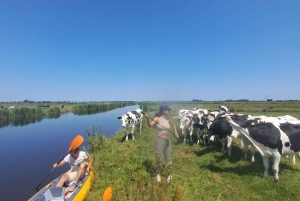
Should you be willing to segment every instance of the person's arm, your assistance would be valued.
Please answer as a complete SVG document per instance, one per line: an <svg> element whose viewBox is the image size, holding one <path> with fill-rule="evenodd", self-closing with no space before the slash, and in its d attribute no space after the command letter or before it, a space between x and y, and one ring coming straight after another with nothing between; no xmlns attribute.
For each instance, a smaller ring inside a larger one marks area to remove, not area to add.
<svg viewBox="0 0 300 201"><path fill-rule="evenodd" d="M56 162L53 166L53 168L59 167L63 166L66 162L67 161L63 160L58 164Z"/></svg>
<svg viewBox="0 0 300 201"><path fill-rule="evenodd" d="M150 123L150 118L148 114L145 114L145 117L147 121L147 123L149 127L153 127L155 124L159 122L158 117L155 117Z"/></svg>
<svg viewBox="0 0 300 201"><path fill-rule="evenodd" d="M175 137L178 138L179 138L179 136L177 132L176 126L175 125L171 120L170 118L169 121L169 122L173 127L175 133Z"/></svg>
<svg viewBox="0 0 300 201"><path fill-rule="evenodd" d="M90 156L88 156L88 165L86 169L86 174L89 174L90 168L92 166L93 162L93 158Z"/></svg>

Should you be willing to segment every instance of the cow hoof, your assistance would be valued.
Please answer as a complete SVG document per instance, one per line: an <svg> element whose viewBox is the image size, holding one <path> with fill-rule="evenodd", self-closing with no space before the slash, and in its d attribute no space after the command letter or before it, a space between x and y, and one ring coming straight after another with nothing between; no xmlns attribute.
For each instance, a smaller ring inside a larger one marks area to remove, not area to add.
<svg viewBox="0 0 300 201"><path fill-rule="evenodd" d="M277 182L275 183L279 182L279 179L274 179L274 182Z"/></svg>

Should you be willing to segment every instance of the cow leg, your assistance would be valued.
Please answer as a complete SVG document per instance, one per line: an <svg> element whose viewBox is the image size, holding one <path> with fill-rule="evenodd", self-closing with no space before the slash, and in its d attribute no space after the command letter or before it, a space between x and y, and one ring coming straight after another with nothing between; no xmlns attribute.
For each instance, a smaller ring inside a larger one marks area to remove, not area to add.
<svg viewBox="0 0 300 201"><path fill-rule="evenodd" d="M140 133L141 135L142 125L143 117L142 119L141 117L140 124Z"/></svg>
<svg viewBox="0 0 300 201"><path fill-rule="evenodd" d="M132 140L134 140L134 133L135 125L133 125L132 128Z"/></svg>
<svg viewBox="0 0 300 201"><path fill-rule="evenodd" d="M222 146L222 152L224 152L225 144L226 138L224 138L221 140Z"/></svg>
<svg viewBox="0 0 300 201"><path fill-rule="evenodd" d="M227 145L228 153L228 157L231 157L232 141L232 138L228 136L227 137Z"/></svg>
<svg viewBox="0 0 300 201"><path fill-rule="evenodd" d="M267 178L268 176L269 161L269 159L265 157L263 157L263 164L265 169L264 173L264 177Z"/></svg>
<svg viewBox="0 0 300 201"><path fill-rule="evenodd" d="M183 143L186 143L186 131L184 127L182 130L182 133L184 137Z"/></svg>
<svg viewBox="0 0 300 201"><path fill-rule="evenodd" d="M193 130L193 126L190 130L190 143L193 144L193 138L192 140Z"/></svg>
<svg viewBox="0 0 300 201"><path fill-rule="evenodd" d="M203 143L205 147L206 145L206 139L207 137L205 133L203 135ZM208 139L208 143L209 145L209 141Z"/></svg>
<svg viewBox="0 0 300 201"><path fill-rule="evenodd" d="M295 164L295 155L293 155L292 158L292 163Z"/></svg>
<svg viewBox="0 0 300 201"><path fill-rule="evenodd" d="M255 154L255 146L253 145L252 144L247 138L243 137L242 136L242 140L244 148L243 149L245 153L244 157L245 157L246 160L247 158L248 148L250 144L251 148L250 152L251 154L251 162L252 164L255 160L254 156Z"/></svg>
<svg viewBox="0 0 300 201"><path fill-rule="evenodd" d="M250 150L251 156L251 163L255 162L255 157L254 159L255 151L255 147L252 143L251 146L251 152Z"/></svg>
<svg viewBox="0 0 300 201"><path fill-rule="evenodd" d="M198 129L196 129L197 139L197 145L199 145L200 139L200 130Z"/></svg>
<svg viewBox="0 0 300 201"><path fill-rule="evenodd" d="M247 145L246 140L242 135L241 140L241 145L243 149L242 153L244 153L244 159L247 159L248 147L248 143Z"/></svg>
<svg viewBox="0 0 300 201"><path fill-rule="evenodd" d="M279 177L278 175L279 169L279 165L281 157L280 153L278 152L276 152L273 157L273 165L272 169L273 167L274 177L274 181L277 182L279 181Z"/></svg>
<svg viewBox="0 0 300 201"><path fill-rule="evenodd" d="M128 127L126 125L126 136L125 141L128 141Z"/></svg>

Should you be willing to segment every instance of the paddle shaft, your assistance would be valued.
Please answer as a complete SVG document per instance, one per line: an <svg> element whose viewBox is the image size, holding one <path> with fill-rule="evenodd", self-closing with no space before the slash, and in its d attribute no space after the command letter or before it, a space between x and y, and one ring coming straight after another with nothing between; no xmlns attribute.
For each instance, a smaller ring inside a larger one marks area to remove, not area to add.
<svg viewBox="0 0 300 201"><path fill-rule="evenodd" d="M53 167L52 169L45 178L36 188L37 192L38 190L38 188L45 180L51 173L54 169ZM61 158L56 164L58 165L65 157L65 156Z"/></svg>
<svg viewBox="0 0 300 201"><path fill-rule="evenodd" d="M172 134L175 135L175 133L166 128L162 125L157 122L156 123L158 124L168 131ZM144 115L146 114L144 112L140 112ZM153 119L149 117L153 122L154 120Z"/></svg>

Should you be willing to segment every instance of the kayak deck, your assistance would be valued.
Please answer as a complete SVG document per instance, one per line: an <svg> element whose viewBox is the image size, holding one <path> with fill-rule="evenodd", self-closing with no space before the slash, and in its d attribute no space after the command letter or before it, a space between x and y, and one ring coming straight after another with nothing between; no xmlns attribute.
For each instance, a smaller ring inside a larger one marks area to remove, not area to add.
<svg viewBox="0 0 300 201"><path fill-rule="evenodd" d="M61 187L56 187L56 185L59 181L62 176L62 175L58 177L51 182L43 188L41 190L28 200L29 201L49 201L53 200L58 201L83 201L87 195L91 187L94 177L93 169L91 167L89 175L85 176L82 180L79 181L77 186L73 192L69 192L69 187L65 186Z"/></svg>

